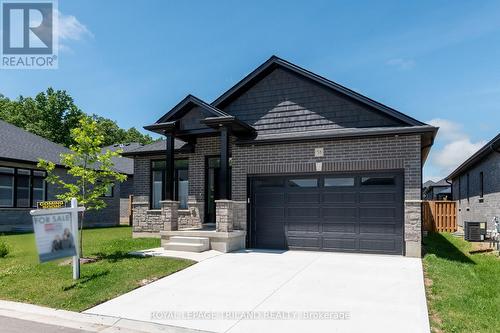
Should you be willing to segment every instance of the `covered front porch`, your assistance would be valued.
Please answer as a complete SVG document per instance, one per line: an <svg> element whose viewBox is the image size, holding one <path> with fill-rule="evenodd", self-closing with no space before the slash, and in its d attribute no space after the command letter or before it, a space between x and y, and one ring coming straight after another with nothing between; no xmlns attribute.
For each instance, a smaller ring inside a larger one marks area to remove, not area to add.
<svg viewBox="0 0 500 333"><path fill-rule="evenodd" d="M231 154L234 141L239 138L249 138L255 134L252 127L221 111L193 96L188 96L153 125L145 126L146 129L165 136L165 147L161 155L151 157L148 161L150 172L150 181L145 185L150 187L148 196L143 196L133 202L133 224L135 233L149 233L162 238L162 246L183 249L204 250L209 248L225 252L245 247L246 227L246 202L232 200L232 163ZM206 243L208 238L208 246L200 246Z"/></svg>

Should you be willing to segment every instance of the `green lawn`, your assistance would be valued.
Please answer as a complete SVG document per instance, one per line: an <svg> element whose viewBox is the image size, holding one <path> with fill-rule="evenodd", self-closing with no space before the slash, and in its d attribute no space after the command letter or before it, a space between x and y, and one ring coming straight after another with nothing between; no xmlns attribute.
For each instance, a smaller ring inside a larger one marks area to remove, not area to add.
<svg viewBox="0 0 500 333"><path fill-rule="evenodd" d="M497 332L500 327L500 260L497 255L487 254L469 254L472 244L446 233L439 234L433 233L424 239L425 246L427 253L423 260L426 279L426 288L432 328L434 332Z"/></svg>
<svg viewBox="0 0 500 333"><path fill-rule="evenodd" d="M33 234L27 234L0 236L7 243L11 250L8 256L0 259L0 299L17 301L30 303L68 310L81 311L136 288L147 281L165 276L190 266L194 262L187 260L154 257L144 258L128 256L129 251L151 248L160 246L159 239L146 238L132 239L130 227L116 227L84 230L84 256L101 258L97 262L81 265L81 279L76 282L72 280L72 265L61 265L61 260L47 263L39 264Z"/></svg>

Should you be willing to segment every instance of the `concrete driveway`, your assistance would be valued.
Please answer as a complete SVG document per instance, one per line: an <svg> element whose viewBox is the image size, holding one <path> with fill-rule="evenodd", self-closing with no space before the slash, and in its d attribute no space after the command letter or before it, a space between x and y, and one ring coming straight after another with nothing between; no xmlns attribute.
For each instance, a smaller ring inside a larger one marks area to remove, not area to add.
<svg viewBox="0 0 500 333"><path fill-rule="evenodd" d="M152 322L214 332L429 332L428 320L421 260L396 256L289 251L285 252L242 251L222 255L203 261L179 272L90 309L85 312ZM247 319L239 319L243 315Z"/></svg>

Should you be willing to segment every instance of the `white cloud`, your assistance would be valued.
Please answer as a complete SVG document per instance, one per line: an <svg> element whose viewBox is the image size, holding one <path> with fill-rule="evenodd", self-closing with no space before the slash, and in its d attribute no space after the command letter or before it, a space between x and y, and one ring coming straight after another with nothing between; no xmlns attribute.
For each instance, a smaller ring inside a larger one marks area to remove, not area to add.
<svg viewBox="0 0 500 333"><path fill-rule="evenodd" d="M438 139L446 141L452 141L466 139L467 135L463 131L463 127L462 125L446 119L436 118L426 122L433 126L439 127Z"/></svg>
<svg viewBox="0 0 500 333"><path fill-rule="evenodd" d="M389 60L385 63L388 65L396 67L399 69L403 70L407 70L412 69L415 65L415 61L411 59L395 58Z"/></svg>
<svg viewBox="0 0 500 333"><path fill-rule="evenodd" d="M465 133L461 124L445 119L436 118L426 122L434 126L440 127L435 143L435 147L431 151L426 171L432 175L426 176L424 180L432 179L437 180L444 178L469 157L488 142L484 140L473 142L469 136Z"/></svg>
<svg viewBox="0 0 500 333"><path fill-rule="evenodd" d="M469 138L464 139L455 141L445 144L443 148L436 151L433 162L443 170L447 172L447 173L452 171L460 164L482 147L486 144L486 141L480 141L475 143L471 142Z"/></svg>
<svg viewBox="0 0 500 333"><path fill-rule="evenodd" d="M59 47L61 51L71 51L71 48L65 43L68 41L79 41L83 39L88 37L93 39L94 36L91 31L74 16L72 15L66 15L58 11L57 10L58 20L58 24L55 31L55 34L59 41Z"/></svg>

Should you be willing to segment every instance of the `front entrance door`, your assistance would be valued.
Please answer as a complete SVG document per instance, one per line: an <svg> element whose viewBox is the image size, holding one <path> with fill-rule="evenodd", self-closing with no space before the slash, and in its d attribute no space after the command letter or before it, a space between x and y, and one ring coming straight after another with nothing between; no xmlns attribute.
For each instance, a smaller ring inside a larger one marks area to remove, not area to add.
<svg viewBox="0 0 500 333"><path fill-rule="evenodd" d="M216 223L216 209L215 200L220 199L220 156L215 156L213 157L207 157L205 165L206 165L206 172L205 176L206 182L206 188L205 213L205 223ZM231 170L230 173L230 179L229 181L231 185Z"/></svg>

